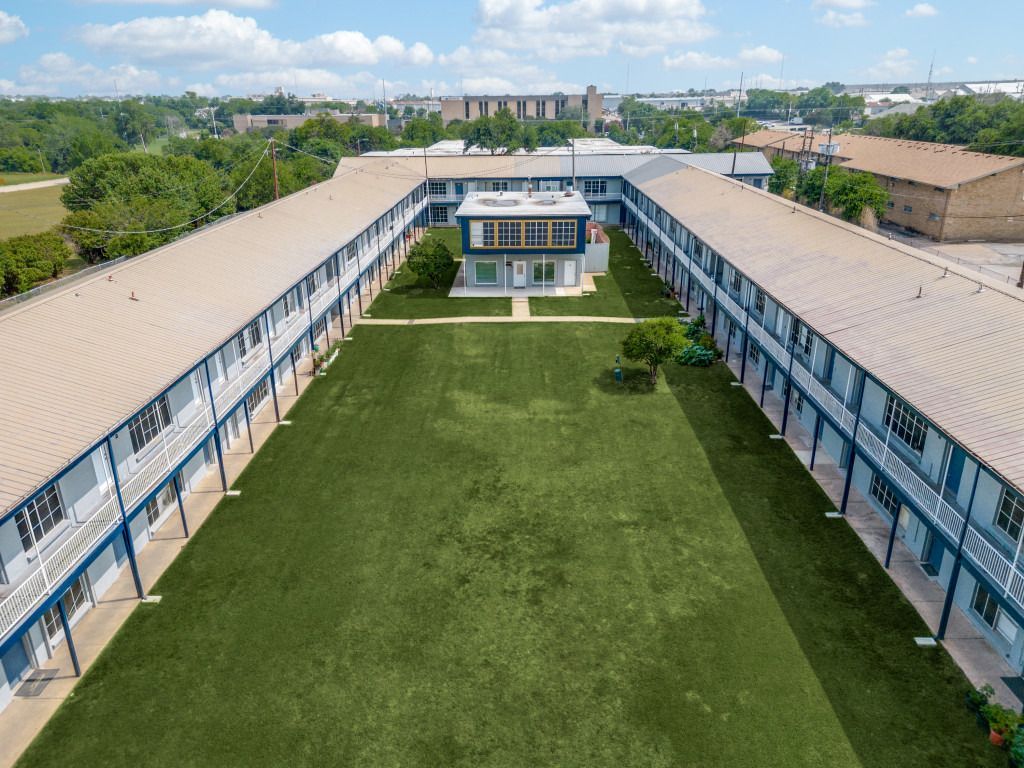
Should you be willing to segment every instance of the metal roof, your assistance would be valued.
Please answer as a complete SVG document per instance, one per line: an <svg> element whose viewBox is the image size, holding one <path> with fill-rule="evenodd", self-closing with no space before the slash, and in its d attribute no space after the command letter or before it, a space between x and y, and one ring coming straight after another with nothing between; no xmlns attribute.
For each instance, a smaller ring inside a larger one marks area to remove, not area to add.
<svg viewBox="0 0 1024 768"><path fill-rule="evenodd" d="M951 188L996 173L1024 165L1024 158L972 152L956 145L925 142L852 134L834 134L831 141L840 146L834 156L838 165L855 170L865 171L894 178L910 180L943 188ZM762 130L742 138L743 146L784 148L788 152L800 153L803 141L802 134L785 131ZM828 142L827 134L815 134L811 143L811 152L818 152L818 145Z"/></svg>
<svg viewBox="0 0 1024 768"><path fill-rule="evenodd" d="M523 218L571 216L591 216L591 210L580 192L550 193L536 192L532 193L520 192L475 192L467 195L456 212L456 217L477 216L499 216L507 218Z"/></svg>
<svg viewBox="0 0 1024 768"><path fill-rule="evenodd" d="M1024 376L1024 357L1016 353L1024 336L1024 293L936 257L730 179L690 167L656 176L646 167L626 177L665 210L808 324L813 330L897 394L1018 489L1024 489L1024 400L1019 393Z"/></svg>
<svg viewBox="0 0 1024 768"><path fill-rule="evenodd" d="M347 241L355 237L421 183L423 178L391 174L388 160L377 161L275 202L210 226L93 277L29 300L0 316L5 362L0 368L0 511L9 510L193 367Z"/></svg>

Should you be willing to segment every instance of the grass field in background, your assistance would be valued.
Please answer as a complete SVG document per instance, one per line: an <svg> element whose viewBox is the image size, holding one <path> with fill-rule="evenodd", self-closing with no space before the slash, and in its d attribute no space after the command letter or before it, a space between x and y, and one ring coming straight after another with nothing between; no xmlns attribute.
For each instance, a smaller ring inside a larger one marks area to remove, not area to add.
<svg viewBox="0 0 1024 768"><path fill-rule="evenodd" d="M40 181L62 178L61 174L47 173L34 173L8 172L0 171L0 186L8 186Z"/></svg>
<svg viewBox="0 0 1024 768"><path fill-rule="evenodd" d="M0 240L19 235L41 232L51 228L62 220L66 213L60 198L63 187L55 186L0 194Z"/></svg>
<svg viewBox="0 0 1024 768"><path fill-rule="evenodd" d="M521 324L356 328L337 363L309 389L238 480L241 497L224 500L152 590L163 602L140 605L25 755L21 766L307 766L699 766L703 768L956 768L1006 765L961 704L966 681L942 648L918 649L911 638L928 630L847 524L824 518L830 503L771 425L725 367L670 369L653 390L640 369L627 367L625 386L612 382L612 361L626 329L606 324Z"/></svg>

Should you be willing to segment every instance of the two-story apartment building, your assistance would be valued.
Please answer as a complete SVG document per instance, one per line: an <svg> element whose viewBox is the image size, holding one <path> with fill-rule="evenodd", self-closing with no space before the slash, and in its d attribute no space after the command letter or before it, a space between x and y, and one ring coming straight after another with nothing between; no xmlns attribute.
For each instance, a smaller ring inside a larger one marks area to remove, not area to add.
<svg viewBox="0 0 1024 768"><path fill-rule="evenodd" d="M883 220L925 235L938 241L963 241L967 240L1024 241L1024 158L967 151L961 146L852 134L836 134L831 137L832 165L873 174L891 196ZM826 134L796 134L784 131L761 130L733 143L762 150L767 157L782 156L803 161L810 166L827 162L829 140Z"/></svg>
<svg viewBox="0 0 1024 768"><path fill-rule="evenodd" d="M896 538L902 540L946 593L937 636L943 637L953 605L960 606L1016 671L1024 670L1024 536L1024 407L1016 393L1024 365L1018 357L1004 353L1024 336L1024 296L1000 283L951 267L941 259L732 181L660 160L625 176L626 228L691 311L702 311L740 376L760 379L760 403L773 396L783 408L782 433L796 421L810 436L811 465L824 450L845 474L844 510L854 487L890 525L886 567Z"/></svg>

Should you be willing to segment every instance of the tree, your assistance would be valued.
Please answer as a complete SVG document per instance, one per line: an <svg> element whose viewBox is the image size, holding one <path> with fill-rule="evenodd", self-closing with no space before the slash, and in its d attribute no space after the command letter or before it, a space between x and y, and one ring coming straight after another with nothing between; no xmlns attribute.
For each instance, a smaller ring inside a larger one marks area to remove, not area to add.
<svg viewBox="0 0 1024 768"><path fill-rule="evenodd" d="M0 242L0 294L15 294L23 292L46 280L58 277L63 270L66 260L72 256L72 251L60 235L51 231L43 233L19 236Z"/></svg>
<svg viewBox="0 0 1024 768"><path fill-rule="evenodd" d="M512 154L521 149L531 151L536 148L536 133L525 128L508 109L499 109L493 117L485 115L463 124L460 128L466 152L475 145L487 150L492 154Z"/></svg>
<svg viewBox="0 0 1024 768"><path fill-rule="evenodd" d="M689 344L685 331L676 318L668 317L660 317L643 321L632 328L622 343L622 353L628 359L635 362L647 364L652 385L657 382L658 370L661 365L671 360Z"/></svg>
<svg viewBox="0 0 1024 768"><path fill-rule="evenodd" d="M771 163L774 173L767 183L769 191L779 196L795 189L799 171L799 164L795 160L778 155L772 159Z"/></svg>
<svg viewBox="0 0 1024 768"><path fill-rule="evenodd" d="M873 174L862 172L841 173L834 183L831 175L825 192L832 207L840 209L843 218L853 222L859 222L865 208L870 208L879 219L884 215L889 196L888 192L877 180Z"/></svg>
<svg viewBox="0 0 1024 768"><path fill-rule="evenodd" d="M407 261L407 265L412 272L419 276L427 279L435 289L441 287L446 276L455 264L451 251L443 240L435 238L429 238L419 242L410 249Z"/></svg>

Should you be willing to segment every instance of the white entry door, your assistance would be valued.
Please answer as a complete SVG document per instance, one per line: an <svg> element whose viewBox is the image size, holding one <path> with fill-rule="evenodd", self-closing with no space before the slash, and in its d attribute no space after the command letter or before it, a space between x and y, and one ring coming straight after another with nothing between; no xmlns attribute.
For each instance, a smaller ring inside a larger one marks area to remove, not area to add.
<svg viewBox="0 0 1024 768"><path fill-rule="evenodd" d="M577 263L574 259L564 262L564 285L573 286L576 284L577 272Z"/></svg>
<svg viewBox="0 0 1024 768"><path fill-rule="evenodd" d="M526 261L515 261L513 264L513 288L526 288Z"/></svg>

